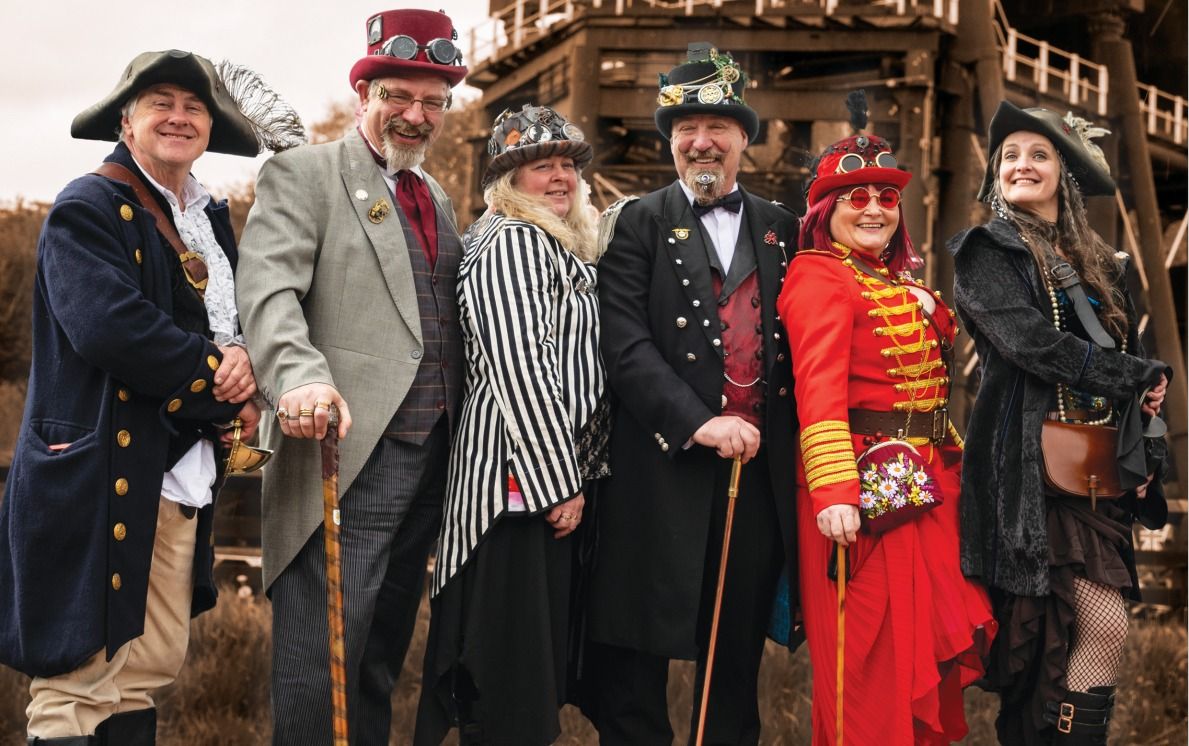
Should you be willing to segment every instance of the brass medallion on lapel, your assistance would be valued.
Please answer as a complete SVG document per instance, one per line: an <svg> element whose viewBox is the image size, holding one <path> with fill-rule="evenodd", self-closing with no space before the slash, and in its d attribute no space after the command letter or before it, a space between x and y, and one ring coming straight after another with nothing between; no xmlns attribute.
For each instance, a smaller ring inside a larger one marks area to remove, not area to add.
<svg viewBox="0 0 1189 746"><path fill-rule="evenodd" d="M381 223L389 215L391 209L386 199L382 198L372 205L368 212L368 217L369 221L375 224Z"/></svg>

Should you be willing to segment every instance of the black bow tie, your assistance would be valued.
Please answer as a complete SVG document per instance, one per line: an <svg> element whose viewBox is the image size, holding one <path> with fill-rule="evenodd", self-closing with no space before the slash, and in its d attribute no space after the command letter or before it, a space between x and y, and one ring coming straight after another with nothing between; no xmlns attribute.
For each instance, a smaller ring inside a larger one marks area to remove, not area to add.
<svg viewBox="0 0 1189 746"><path fill-rule="evenodd" d="M701 217L712 210L720 207L734 213L740 213L742 202L742 193L738 189L724 196L705 204L694 202L692 206L694 212L697 217Z"/></svg>

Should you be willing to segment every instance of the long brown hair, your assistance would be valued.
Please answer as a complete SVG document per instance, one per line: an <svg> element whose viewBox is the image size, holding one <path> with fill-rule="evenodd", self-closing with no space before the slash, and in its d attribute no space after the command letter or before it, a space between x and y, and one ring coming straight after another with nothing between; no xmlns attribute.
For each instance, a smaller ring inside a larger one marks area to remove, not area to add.
<svg viewBox="0 0 1189 746"><path fill-rule="evenodd" d="M1055 248L1059 247L1082 281L1101 302L1100 320L1113 337L1124 341L1128 331L1128 320L1122 294L1116 285L1121 267L1113 249L1088 225L1084 202L1080 191L1062 160L1059 179L1057 223L1051 223L1033 213L1015 206L1004 198L999 173L1003 149L1002 145L992 154L991 171L993 175L991 204L996 214L1013 224L1032 254L1042 276L1047 277L1049 269L1060 258Z"/></svg>

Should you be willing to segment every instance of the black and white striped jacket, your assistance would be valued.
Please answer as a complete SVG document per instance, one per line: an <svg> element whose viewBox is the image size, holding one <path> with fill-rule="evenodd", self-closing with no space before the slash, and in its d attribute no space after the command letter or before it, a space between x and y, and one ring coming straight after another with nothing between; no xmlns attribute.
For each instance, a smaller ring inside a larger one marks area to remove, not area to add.
<svg viewBox="0 0 1189 746"><path fill-rule="evenodd" d="M450 459L443 524L432 589L434 595L462 569L482 536L507 509L507 478L509 471L517 478L528 512L538 514L576 495L583 486L573 443L603 394L606 376L598 351L599 320L595 266L584 263L543 230L531 223L489 214L467 232L458 278L459 308L467 367L459 424Z"/></svg>

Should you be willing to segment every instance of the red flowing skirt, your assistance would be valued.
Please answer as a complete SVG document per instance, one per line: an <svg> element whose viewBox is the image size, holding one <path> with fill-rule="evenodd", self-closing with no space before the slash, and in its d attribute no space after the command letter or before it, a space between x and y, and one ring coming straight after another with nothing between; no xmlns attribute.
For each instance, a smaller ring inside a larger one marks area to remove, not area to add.
<svg viewBox="0 0 1189 746"><path fill-rule="evenodd" d="M925 446L920 448L943 495L943 505L877 537L863 532L849 550L851 573L846 589L844 645L844 742L853 745L947 744L965 737L968 730L964 713L963 689L984 674L984 660L997 629L986 590L962 575L959 562L959 452L946 446L948 467L943 466L942 449ZM836 545L818 532L806 485L803 464L799 464L798 521L802 607L813 672L813 744L835 744L836 681L838 613L836 583L827 577L827 565Z"/></svg>

